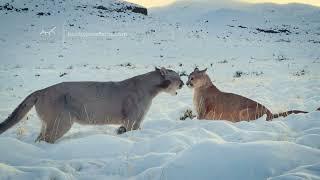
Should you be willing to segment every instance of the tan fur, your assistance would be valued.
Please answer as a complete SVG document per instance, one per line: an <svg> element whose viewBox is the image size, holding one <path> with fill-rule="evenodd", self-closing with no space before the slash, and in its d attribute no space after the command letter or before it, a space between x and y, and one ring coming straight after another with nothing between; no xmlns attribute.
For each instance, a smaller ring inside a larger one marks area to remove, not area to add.
<svg viewBox="0 0 320 180"><path fill-rule="evenodd" d="M234 122L255 120L261 117L266 114L268 120L282 116L286 116L293 113L307 113L307 112L295 110L277 114L272 114L271 111L261 104L255 101L237 94L229 93L220 91L212 82L209 77L206 73L206 70L200 71L196 68L189 76L188 82L186 84L190 87L194 88L193 102L198 115L198 119L215 120L226 120Z"/></svg>

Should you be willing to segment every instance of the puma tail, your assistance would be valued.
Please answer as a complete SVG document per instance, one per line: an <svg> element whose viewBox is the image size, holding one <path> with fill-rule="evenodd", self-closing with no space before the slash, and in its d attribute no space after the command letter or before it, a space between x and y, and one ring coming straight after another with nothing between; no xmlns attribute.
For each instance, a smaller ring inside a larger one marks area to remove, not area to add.
<svg viewBox="0 0 320 180"><path fill-rule="evenodd" d="M0 134L1 134L16 124L27 114L37 101L39 93L39 91L36 91L25 98L23 101L12 113L4 122L0 123Z"/></svg>
<svg viewBox="0 0 320 180"><path fill-rule="evenodd" d="M296 114L305 113L309 113L305 111L295 110L291 110L289 111L283 112L275 114L267 114L267 120L271 120L275 118L281 117L285 117L291 114Z"/></svg>

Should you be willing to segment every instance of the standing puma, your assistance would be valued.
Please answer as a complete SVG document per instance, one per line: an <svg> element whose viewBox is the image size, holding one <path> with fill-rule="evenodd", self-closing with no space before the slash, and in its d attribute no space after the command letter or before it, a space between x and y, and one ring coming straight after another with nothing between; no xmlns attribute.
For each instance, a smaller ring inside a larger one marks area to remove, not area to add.
<svg viewBox="0 0 320 180"><path fill-rule="evenodd" d="M163 68L156 70L148 73L133 77L124 81L116 82L66 82L54 85L44 89L35 92L28 96L14 111L5 121L0 124L0 134L19 122L34 105L38 115L41 120L42 124L41 132L36 141L44 140L49 143L53 143L67 132L75 121L80 124L118 124L123 125L118 129L118 133L123 133L128 130L135 130L139 128L141 123L151 104L154 97L161 92L166 92L176 96L176 90L182 88L183 84L178 73L174 71Z"/></svg>
<svg viewBox="0 0 320 180"><path fill-rule="evenodd" d="M280 116L284 117L290 114L307 113L306 111L293 110L277 114L273 114L266 107L255 101L237 94L229 93L220 91L212 82L206 72L207 69L200 71L197 67L189 76L186 85L191 88L194 88L193 102L198 115L198 119L217 120L226 120L234 122L255 120L261 117L265 114L267 115L267 121Z"/></svg>

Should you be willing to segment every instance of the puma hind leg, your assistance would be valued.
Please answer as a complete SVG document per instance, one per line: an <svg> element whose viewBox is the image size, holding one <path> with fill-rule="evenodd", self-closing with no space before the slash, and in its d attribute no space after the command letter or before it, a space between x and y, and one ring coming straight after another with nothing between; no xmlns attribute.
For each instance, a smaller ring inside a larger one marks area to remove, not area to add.
<svg viewBox="0 0 320 180"><path fill-rule="evenodd" d="M36 138L35 142L44 141L45 141L49 143L55 143L57 139L61 138L61 137L69 131L72 126L74 117L73 116L70 112L62 108L57 111L53 111L44 113L38 113L42 123L40 135Z"/></svg>
<svg viewBox="0 0 320 180"><path fill-rule="evenodd" d="M71 118L73 118L67 114L70 114L67 112L63 112L65 113L58 114L55 119L52 119L45 122L47 122L44 129L40 132L39 139L39 140L43 140L49 143L54 143L71 129L73 122Z"/></svg>
<svg viewBox="0 0 320 180"><path fill-rule="evenodd" d="M65 101L65 96L61 96L52 100L43 98L39 100L35 107L37 113L42 122L41 131L39 135L36 139L36 141L45 141L49 143L53 143L57 141L56 140L60 138L70 130L75 119L77 119L77 115L69 105Z"/></svg>
<svg viewBox="0 0 320 180"><path fill-rule="evenodd" d="M239 120L242 121L248 121L255 120L261 117L265 114L267 114L267 112L263 111L257 111L257 109L255 108L246 108L241 110L240 109L239 116Z"/></svg>
<svg viewBox="0 0 320 180"><path fill-rule="evenodd" d="M36 139L35 138L35 142L39 142L44 140L44 134L46 127L46 126L44 122L41 122L41 129L40 133Z"/></svg>

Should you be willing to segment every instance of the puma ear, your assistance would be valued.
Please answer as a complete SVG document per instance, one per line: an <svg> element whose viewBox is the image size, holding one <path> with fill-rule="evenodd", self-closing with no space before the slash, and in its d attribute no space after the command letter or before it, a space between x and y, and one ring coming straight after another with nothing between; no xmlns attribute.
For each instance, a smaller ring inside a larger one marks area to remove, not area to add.
<svg viewBox="0 0 320 180"><path fill-rule="evenodd" d="M207 69L206 67L205 69L200 71L200 73L204 73L208 70Z"/></svg>
<svg viewBox="0 0 320 180"><path fill-rule="evenodd" d="M160 84L157 86L164 89L168 88L171 83L171 81L169 80L165 80Z"/></svg>
<svg viewBox="0 0 320 180"><path fill-rule="evenodd" d="M160 73L163 77L167 75L167 68L166 70L163 66L160 70Z"/></svg>
<svg viewBox="0 0 320 180"><path fill-rule="evenodd" d="M198 70L197 66L194 70L194 72L199 72L199 68Z"/></svg>
<svg viewBox="0 0 320 180"><path fill-rule="evenodd" d="M157 67L155 67L155 71L159 71L161 70Z"/></svg>

